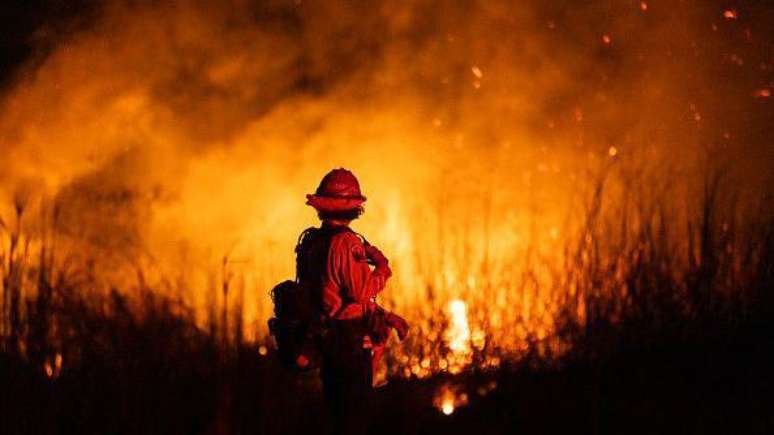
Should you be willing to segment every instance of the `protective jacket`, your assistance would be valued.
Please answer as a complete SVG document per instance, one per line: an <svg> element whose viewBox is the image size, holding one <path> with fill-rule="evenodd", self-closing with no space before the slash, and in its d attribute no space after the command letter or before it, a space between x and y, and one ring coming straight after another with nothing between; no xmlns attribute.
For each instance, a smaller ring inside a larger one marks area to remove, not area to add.
<svg viewBox="0 0 774 435"><path fill-rule="evenodd" d="M311 290L320 311L332 319L339 320L362 318L373 305L373 298L382 291L391 273L386 258L375 248L367 244L361 237L345 226L333 226L325 224L320 229L312 228L303 233L297 248L297 266L299 282L303 287ZM374 270L369 266L374 263Z"/></svg>

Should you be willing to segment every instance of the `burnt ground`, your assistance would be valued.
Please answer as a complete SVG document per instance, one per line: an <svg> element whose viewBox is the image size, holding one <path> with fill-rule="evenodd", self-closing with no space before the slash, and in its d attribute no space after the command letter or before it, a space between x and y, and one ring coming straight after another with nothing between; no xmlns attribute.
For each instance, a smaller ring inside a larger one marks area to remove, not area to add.
<svg viewBox="0 0 774 435"><path fill-rule="evenodd" d="M526 369L496 374L498 389L481 399L473 393L470 406L458 409L450 416L443 416L434 409L415 410L422 404L405 402L397 408L386 405L379 433L469 433L478 431L489 434L524 433L533 434L556 433L591 434L766 434L774 432L774 376L772 372L774 337L750 339L743 337L699 345L678 344L627 350L600 364L579 364L556 371L543 372ZM385 395L385 403L401 403L407 397L416 397L412 392L415 388L410 382L396 386Z"/></svg>
<svg viewBox="0 0 774 435"><path fill-rule="evenodd" d="M569 361L559 368L512 367L495 372L417 380L395 380L377 392L372 434L498 434L513 433L536 434L559 433L588 434L768 434L774 432L774 356L774 331L768 323L757 322L727 332L716 330L709 336L689 341L667 337L649 346L626 344L594 362ZM52 381L28 363L4 353L0 362L0 434L266 434L321 433L325 418L318 384L313 376L301 377L284 372L271 356L260 356L255 348L245 347L227 362L211 347L175 349L175 343L137 336L115 353L94 353L77 368L64 368L59 378ZM447 417L431 404L434 393L444 383L453 383L469 393L470 402ZM495 380L497 388L482 397L476 389Z"/></svg>

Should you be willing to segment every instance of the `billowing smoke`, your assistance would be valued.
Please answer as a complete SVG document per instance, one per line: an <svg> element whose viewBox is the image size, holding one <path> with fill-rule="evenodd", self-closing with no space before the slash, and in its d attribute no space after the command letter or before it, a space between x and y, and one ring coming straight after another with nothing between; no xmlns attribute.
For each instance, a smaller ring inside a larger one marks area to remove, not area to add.
<svg viewBox="0 0 774 435"><path fill-rule="evenodd" d="M141 266L160 276L181 277L187 289L206 288L209 272L224 258L245 277L246 305L253 319L262 320L269 308L265 292L271 283L292 273L292 247L298 232L316 221L303 199L330 168L344 166L358 174L369 200L359 228L394 257L404 305L427 296L419 275L436 290L476 287L475 277L508 273L508 255L529 254L528 246L563 237L581 186L601 167L626 164L656 185L687 195L707 168L732 160L747 190L760 191L772 177L772 18L748 1L731 10L718 2L677 1L288 1L248 2L116 2L88 11L93 20L69 33L37 33L45 53L17 68L2 97L0 117L0 216L11 223L15 197L56 212L55 230L62 244L119 276ZM203 304L202 291L191 290L190 302ZM31 231L40 220L28 214Z"/></svg>

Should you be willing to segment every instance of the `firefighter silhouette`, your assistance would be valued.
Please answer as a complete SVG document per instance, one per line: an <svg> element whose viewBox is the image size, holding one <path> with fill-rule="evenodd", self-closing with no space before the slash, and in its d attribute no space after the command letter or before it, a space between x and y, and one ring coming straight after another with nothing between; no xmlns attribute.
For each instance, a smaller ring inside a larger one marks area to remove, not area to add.
<svg viewBox="0 0 774 435"><path fill-rule="evenodd" d="M379 306L375 300L392 274L388 260L382 252L350 228L349 224L363 213L363 203L367 200L361 193L358 180L350 171L341 168L332 170L323 178L314 194L307 195L307 204L315 208L322 223L319 228L310 228L303 232L296 247L298 284L302 292L311 296L311 308L317 311L322 319L324 332L314 344L319 348L320 368L324 394L333 419L335 433L360 433L365 430L373 381L373 373L392 329L403 339L409 329L405 320ZM311 356L315 351L306 352L300 351L295 362L299 368L313 364Z"/></svg>

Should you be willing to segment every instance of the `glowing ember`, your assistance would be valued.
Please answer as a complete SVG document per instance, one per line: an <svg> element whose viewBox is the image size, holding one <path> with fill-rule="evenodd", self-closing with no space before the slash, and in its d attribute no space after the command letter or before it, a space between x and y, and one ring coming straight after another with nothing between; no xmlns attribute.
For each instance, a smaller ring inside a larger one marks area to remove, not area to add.
<svg viewBox="0 0 774 435"><path fill-rule="evenodd" d="M647 11L648 9L648 5L645 1L641 1L640 4L640 9L643 11Z"/></svg>
<svg viewBox="0 0 774 435"><path fill-rule="evenodd" d="M729 9L727 11L726 9L723 13L724 18L731 20L732 19L737 19L738 17L737 13L735 10Z"/></svg>
<svg viewBox="0 0 774 435"><path fill-rule="evenodd" d="M608 150L608 154L612 157L616 156L618 154L618 150L615 146L611 146Z"/></svg>
<svg viewBox="0 0 774 435"><path fill-rule="evenodd" d="M602 42L607 45L609 45L612 41L611 37L608 35L606 34L602 36Z"/></svg>
<svg viewBox="0 0 774 435"><path fill-rule="evenodd" d="M473 75L479 79L480 79L483 77L483 73L481 69L480 68L476 66L472 66L471 69L471 73L472 71Z"/></svg>
<svg viewBox="0 0 774 435"><path fill-rule="evenodd" d="M61 354L57 353L52 361L48 359L45 362L43 367L46 375L49 379L54 379L58 378L61 373L63 359Z"/></svg>
<svg viewBox="0 0 774 435"><path fill-rule="evenodd" d="M771 90L768 88L763 88L755 91L754 96L760 98L769 98L771 95Z"/></svg>
<svg viewBox="0 0 774 435"><path fill-rule="evenodd" d="M487 383L478 387L477 392L482 397L487 395L491 392L495 390L497 387L497 382L495 381L491 381Z"/></svg>

